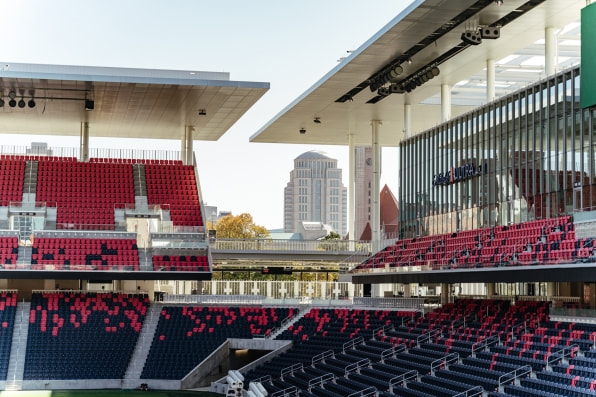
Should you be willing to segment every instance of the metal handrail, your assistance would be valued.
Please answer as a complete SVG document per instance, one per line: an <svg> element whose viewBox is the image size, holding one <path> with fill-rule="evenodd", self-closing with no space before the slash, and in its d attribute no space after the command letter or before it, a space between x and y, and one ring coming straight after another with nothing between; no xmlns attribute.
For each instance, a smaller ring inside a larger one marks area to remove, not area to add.
<svg viewBox="0 0 596 397"><path fill-rule="evenodd" d="M403 345L395 345L392 347L382 351L380 357L381 355L381 361L382 361L386 358L390 357L394 357L395 355L403 352L406 351L406 346L402 344Z"/></svg>
<svg viewBox="0 0 596 397"><path fill-rule="evenodd" d="M437 334L442 335L442 332L440 328L436 328L425 332L417 337L416 342L417 342L417 346L420 346L421 343L428 341L430 341L431 337L433 337L437 335Z"/></svg>
<svg viewBox="0 0 596 397"><path fill-rule="evenodd" d="M342 347L342 352L345 353L346 351L347 350L352 349L356 346L364 343L364 340L362 336L360 336L356 338L344 343Z"/></svg>
<svg viewBox="0 0 596 397"><path fill-rule="evenodd" d="M400 385L409 381L416 380L418 379L418 372L415 370L411 370L395 377L390 379L388 383L389 385L390 391L393 395L393 387L396 386Z"/></svg>
<svg viewBox="0 0 596 397"><path fill-rule="evenodd" d="M334 357L334 353L333 350L327 350L313 357L311 361L312 365L314 365L319 362L324 362L324 359L327 358Z"/></svg>
<svg viewBox="0 0 596 397"><path fill-rule="evenodd" d="M272 397L284 397L297 396L298 394L298 390L296 386L292 386L285 389L278 391L274 392L271 396Z"/></svg>
<svg viewBox="0 0 596 397"><path fill-rule="evenodd" d="M327 373L325 374L320 376L316 378L309 380L308 385L308 391L310 391L313 386L317 386L321 385L325 382L335 379L335 375L331 373Z"/></svg>
<svg viewBox="0 0 596 397"><path fill-rule="evenodd" d="M546 360L547 366L552 366L550 365L559 359L561 359L571 356L573 352L575 352L579 350L579 346L578 344L574 344L565 347L559 350L552 352L547 356Z"/></svg>
<svg viewBox="0 0 596 397"><path fill-rule="evenodd" d="M499 389L501 389L504 384L509 383L522 376L527 375L532 373L532 369L529 365L525 365L527 366L520 367L510 372L504 374L499 377L498 381Z"/></svg>
<svg viewBox="0 0 596 397"><path fill-rule="evenodd" d="M284 375L293 375L294 372L303 372L303 364L301 363L297 363L287 367L286 367L282 369L280 374L282 379L283 379Z"/></svg>
<svg viewBox="0 0 596 397"><path fill-rule="evenodd" d="M350 397L369 397L376 396L378 391L375 387L371 386L363 390L355 392L347 396Z"/></svg>
<svg viewBox="0 0 596 397"><path fill-rule="evenodd" d="M453 363L458 362L459 362L459 353L455 352L447 355L443 357L433 361L430 366L431 372L431 374L434 374L435 369L438 368L440 369L442 365L446 366Z"/></svg>
<svg viewBox="0 0 596 397"><path fill-rule="evenodd" d="M366 358L362 359L355 363L353 363L345 367L344 372L345 370L345 376L352 372L357 371L361 368L368 367L372 364L371 363L370 359Z"/></svg>
<svg viewBox="0 0 596 397"><path fill-rule="evenodd" d="M500 343L500 339L496 336L491 336L489 337L484 339L473 344L471 349L473 354L482 349L485 349L486 347L495 345L499 343Z"/></svg>
<svg viewBox="0 0 596 397"><path fill-rule="evenodd" d="M484 388L481 386L476 386L472 388L464 391L453 396L451 397L471 397L482 396L484 392Z"/></svg>

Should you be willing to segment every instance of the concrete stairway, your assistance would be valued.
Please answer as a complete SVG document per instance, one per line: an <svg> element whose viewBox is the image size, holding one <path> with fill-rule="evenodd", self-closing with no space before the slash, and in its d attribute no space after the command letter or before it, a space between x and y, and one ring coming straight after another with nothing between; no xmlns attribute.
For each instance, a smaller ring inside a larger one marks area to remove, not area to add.
<svg viewBox="0 0 596 397"><path fill-rule="evenodd" d="M5 390L21 390L23 378L28 333L30 312L30 302L22 302L17 304L17 309L15 317L15 326L13 331L11 351L6 381Z"/></svg>
<svg viewBox="0 0 596 397"><path fill-rule="evenodd" d="M310 311L310 307L306 308L301 308L297 315L294 315L291 319L283 321L280 327L273 330L269 338L274 339L279 335L286 330L291 326L297 322L302 318Z"/></svg>
<svg viewBox="0 0 596 397"><path fill-rule="evenodd" d="M147 358L157 326L160 315L163 305L158 303L152 303L149 308L145 319L133 354L123 380L124 387L129 388L135 388L139 386L141 374Z"/></svg>

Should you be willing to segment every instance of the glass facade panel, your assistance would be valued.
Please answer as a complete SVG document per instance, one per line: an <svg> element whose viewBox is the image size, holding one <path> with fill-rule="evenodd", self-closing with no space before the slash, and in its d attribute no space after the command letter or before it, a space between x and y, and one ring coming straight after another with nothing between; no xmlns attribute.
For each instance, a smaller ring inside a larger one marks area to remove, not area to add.
<svg viewBox="0 0 596 397"><path fill-rule="evenodd" d="M579 67L561 73L401 142L400 147L401 177L400 202L400 237L404 238L426 235L447 233L559 216L596 208L596 155L594 145L594 125L596 121L596 109L581 110L579 100Z"/></svg>

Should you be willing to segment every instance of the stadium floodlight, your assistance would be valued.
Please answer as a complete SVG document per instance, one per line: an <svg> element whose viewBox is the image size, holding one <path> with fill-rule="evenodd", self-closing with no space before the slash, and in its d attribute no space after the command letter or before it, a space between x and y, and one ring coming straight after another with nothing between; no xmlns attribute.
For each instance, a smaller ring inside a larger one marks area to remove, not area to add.
<svg viewBox="0 0 596 397"><path fill-rule="evenodd" d="M27 105L26 104L23 98L21 98L18 102L18 106L19 108L23 108Z"/></svg>
<svg viewBox="0 0 596 397"><path fill-rule="evenodd" d="M28 102L28 107L30 108L34 108L36 105L36 103L32 97Z"/></svg>
<svg viewBox="0 0 596 397"><path fill-rule="evenodd" d="M461 36L461 40L468 44L473 45L477 45L481 44L482 40L480 32L477 30L466 30Z"/></svg>

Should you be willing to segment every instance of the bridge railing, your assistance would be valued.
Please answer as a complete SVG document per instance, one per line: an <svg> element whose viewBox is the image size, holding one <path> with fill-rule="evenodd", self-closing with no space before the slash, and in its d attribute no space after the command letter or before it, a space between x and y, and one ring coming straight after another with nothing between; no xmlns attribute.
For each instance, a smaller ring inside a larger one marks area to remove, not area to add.
<svg viewBox="0 0 596 397"><path fill-rule="evenodd" d="M371 242L361 241L332 240L314 241L292 240L278 239L224 239L218 238L211 241L211 246L212 250L230 252L259 251L269 251L300 252L309 251L354 253L357 252L364 254L370 254L371 250Z"/></svg>

